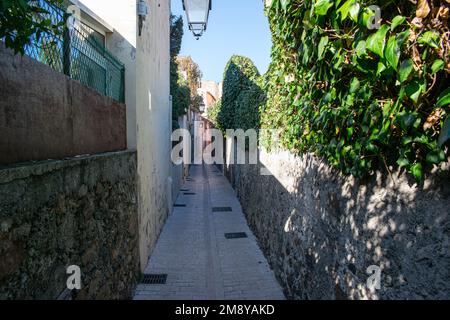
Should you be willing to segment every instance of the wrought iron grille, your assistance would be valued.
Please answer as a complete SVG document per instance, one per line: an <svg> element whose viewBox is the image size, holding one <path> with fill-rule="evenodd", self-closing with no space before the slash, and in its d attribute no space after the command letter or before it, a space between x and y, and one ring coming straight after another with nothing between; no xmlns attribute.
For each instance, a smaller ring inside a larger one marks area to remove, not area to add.
<svg viewBox="0 0 450 320"><path fill-rule="evenodd" d="M64 74L99 92L120 102L124 102L124 79L125 69L124 64L112 55L105 47L105 45L98 33L94 30L81 22L77 22L74 28L68 28L64 25L58 34L54 33L44 32L39 35L32 35L31 44L25 47L25 53L34 59L46 64L55 70ZM51 4L44 0L35 0L35 4L46 10L49 14L41 14L35 19L50 19L55 26L61 22L65 22L68 17L64 8Z"/></svg>

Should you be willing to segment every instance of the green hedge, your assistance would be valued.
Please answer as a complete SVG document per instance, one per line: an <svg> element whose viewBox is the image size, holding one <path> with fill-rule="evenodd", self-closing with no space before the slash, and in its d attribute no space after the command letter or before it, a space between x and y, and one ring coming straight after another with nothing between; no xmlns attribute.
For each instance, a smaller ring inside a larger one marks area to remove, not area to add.
<svg viewBox="0 0 450 320"><path fill-rule="evenodd" d="M422 179L423 171L446 160L445 144L450 126L448 122L450 93L449 88L449 35L448 12L449 5L447 1L418 1L419 5L414 5L411 1L301 0L272 0L266 11L270 24L273 40L272 63L266 76L268 80L265 86L268 98L261 115L262 128L282 128L281 141L284 147L299 153L313 151L344 172L360 177L391 165L403 167L413 174L418 181ZM381 10L381 23L378 30L373 28L376 9L369 9L369 5L378 5ZM228 100L236 97L232 88L224 88L230 92Z"/></svg>
<svg viewBox="0 0 450 320"><path fill-rule="evenodd" d="M224 75L222 100L218 112L217 117L218 127L224 130L229 129L240 129L259 128L259 106L264 103L265 95L260 84L261 81L259 72L251 60L245 57L236 55L231 58L226 67Z"/></svg>

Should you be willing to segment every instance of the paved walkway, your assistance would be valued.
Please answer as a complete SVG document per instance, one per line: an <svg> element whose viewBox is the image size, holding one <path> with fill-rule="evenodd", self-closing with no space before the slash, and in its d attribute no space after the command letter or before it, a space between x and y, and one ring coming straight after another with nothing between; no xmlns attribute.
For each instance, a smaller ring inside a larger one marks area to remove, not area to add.
<svg viewBox="0 0 450 320"><path fill-rule="evenodd" d="M214 166L191 166L191 180L184 185L177 201L178 205L186 205L186 207L175 207L165 226L160 238L145 270L145 274L167 274L166 284L141 284L137 286L134 299L139 300L181 299L192 300L210 300L225 299L238 300L253 299L257 300L272 299L284 299L283 293L245 220L242 210L232 188L224 176ZM225 233L241 233L246 232L248 238L226 239ZM231 207L232 212L213 212L213 207Z"/></svg>

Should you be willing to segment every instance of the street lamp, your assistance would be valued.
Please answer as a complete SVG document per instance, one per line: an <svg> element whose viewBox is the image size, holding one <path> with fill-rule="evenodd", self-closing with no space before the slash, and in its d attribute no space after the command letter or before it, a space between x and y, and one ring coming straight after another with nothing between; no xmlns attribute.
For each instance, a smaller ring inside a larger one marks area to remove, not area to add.
<svg viewBox="0 0 450 320"><path fill-rule="evenodd" d="M189 30L193 33L197 40L202 36L204 31L206 30L210 11L212 7L211 0L183 0L183 8L186 13L189 26Z"/></svg>

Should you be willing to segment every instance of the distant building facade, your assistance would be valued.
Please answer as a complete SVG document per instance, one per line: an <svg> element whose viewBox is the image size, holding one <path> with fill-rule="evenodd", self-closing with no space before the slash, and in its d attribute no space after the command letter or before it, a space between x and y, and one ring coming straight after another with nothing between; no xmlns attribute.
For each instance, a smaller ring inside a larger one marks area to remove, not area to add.
<svg viewBox="0 0 450 320"><path fill-rule="evenodd" d="M220 100L222 96L222 83L218 83L214 81L202 81L201 86L198 90L198 94L202 97L204 106L203 113L206 114L209 107L213 106L216 102Z"/></svg>

